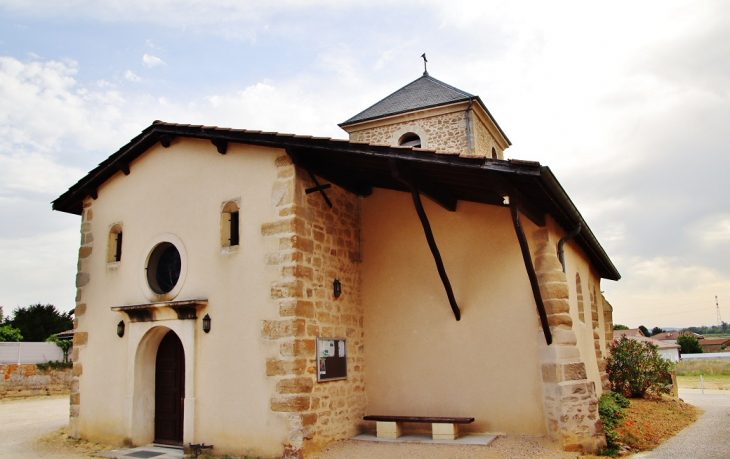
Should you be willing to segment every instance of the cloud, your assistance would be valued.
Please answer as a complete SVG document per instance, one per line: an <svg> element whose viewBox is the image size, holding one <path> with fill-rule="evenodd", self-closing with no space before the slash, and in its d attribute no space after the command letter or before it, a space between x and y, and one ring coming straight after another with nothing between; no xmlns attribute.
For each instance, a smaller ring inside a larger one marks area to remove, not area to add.
<svg viewBox="0 0 730 459"><path fill-rule="evenodd" d="M142 61L145 66L149 68L158 67L156 66L166 65L166 64L163 60L158 57L151 55L145 53L142 58Z"/></svg>
<svg viewBox="0 0 730 459"><path fill-rule="evenodd" d="M126 70L124 74L124 78L132 82L141 82L142 80L143 79L130 70Z"/></svg>

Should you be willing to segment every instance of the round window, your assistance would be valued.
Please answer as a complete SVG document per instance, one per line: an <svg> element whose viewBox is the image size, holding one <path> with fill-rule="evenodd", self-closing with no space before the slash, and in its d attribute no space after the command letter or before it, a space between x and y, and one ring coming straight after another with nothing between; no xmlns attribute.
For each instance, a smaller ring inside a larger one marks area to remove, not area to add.
<svg viewBox="0 0 730 459"><path fill-rule="evenodd" d="M149 258L147 269L147 280L151 289L158 294L165 294L173 290L179 280L181 271L181 259L180 254L176 246L169 242L164 242L155 246Z"/></svg>

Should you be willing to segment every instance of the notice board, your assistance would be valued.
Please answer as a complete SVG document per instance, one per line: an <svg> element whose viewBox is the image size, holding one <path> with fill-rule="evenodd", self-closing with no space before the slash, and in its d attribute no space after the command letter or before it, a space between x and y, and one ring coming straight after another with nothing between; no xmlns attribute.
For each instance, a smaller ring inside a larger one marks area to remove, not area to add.
<svg viewBox="0 0 730 459"><path fill-rule="evenodd" d="M336 380L347 379L346 339L342 338L317 338L317 382Z"/></svg>

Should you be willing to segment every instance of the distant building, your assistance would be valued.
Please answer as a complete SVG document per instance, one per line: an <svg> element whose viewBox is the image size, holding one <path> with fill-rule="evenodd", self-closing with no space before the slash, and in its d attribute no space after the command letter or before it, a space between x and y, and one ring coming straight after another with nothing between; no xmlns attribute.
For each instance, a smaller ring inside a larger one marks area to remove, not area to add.
<svg viewBox="0 0 730 459"><path fill-rule="evenodd" d="M616 330L613 332L614 340L618 339L622 336L625 336L630 339L641 342L647 342L656 346L657 346L659 355L665 359L674 362L679 362L680 358L680 346L666 341L662 341L658 340L653 337L645 337L639 330L639 334L633 333L635 330Z"/></svg>
<svg viewBox="0 0 730 459"><path fill-rule="evenodd" d="M707 353L721 352L725 350L725 348L730 347L730 339L723 338L721 339L699 339L699 343L702 347L704 352Z"/></svg>
<svg viewBox="0 0 730 459"><path fill-rule="evenodd" d="M706 338L702 335L698 334L688 331L673 331L671 332L663 332L652 336L652 338L658 340L676 344L677 340L680 336L689 335L693 336L699 340Z"/></svg>

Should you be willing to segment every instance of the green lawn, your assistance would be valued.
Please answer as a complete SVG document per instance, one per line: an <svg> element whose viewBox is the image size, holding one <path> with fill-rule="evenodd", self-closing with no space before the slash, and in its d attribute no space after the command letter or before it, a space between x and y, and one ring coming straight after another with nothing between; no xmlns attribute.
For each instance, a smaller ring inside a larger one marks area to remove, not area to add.
<svg viewBox="0 0 730 459"><path fill-rule="evenodd" d="M684 359L676 367L679 388L701 388L700 379L701 374L704 381L704 388L709 389L721 389L730 390L730 360L714 360L692 359Z"/></svg>
<svg viewBox="0 0 730 459"><path fill-rule="evenodd" d="M705 389L713 389L730 390L730 376L726 375L710 375L704 376L703 374L704 386ZM698 389L702 388L700 380L700 376L677 376L678 384L680 388L687 388Z"/></svg>

